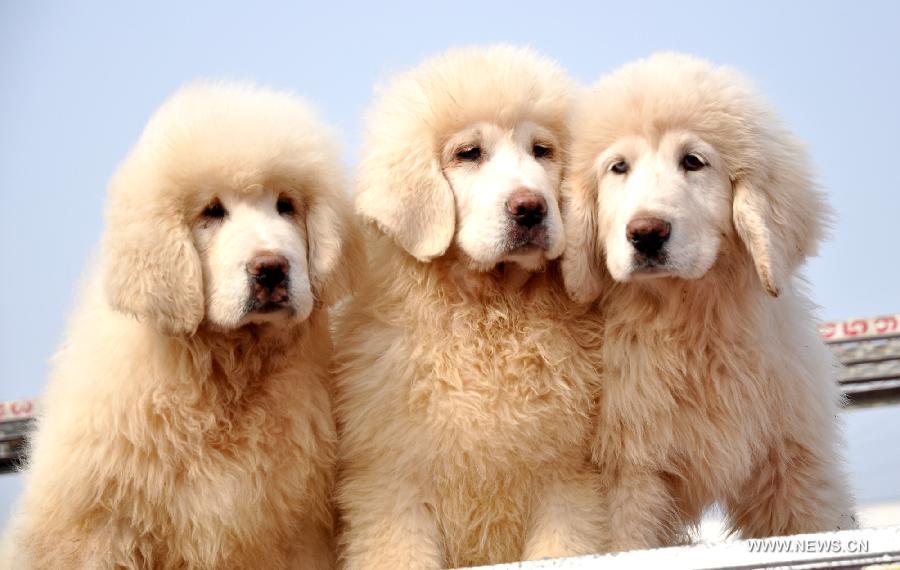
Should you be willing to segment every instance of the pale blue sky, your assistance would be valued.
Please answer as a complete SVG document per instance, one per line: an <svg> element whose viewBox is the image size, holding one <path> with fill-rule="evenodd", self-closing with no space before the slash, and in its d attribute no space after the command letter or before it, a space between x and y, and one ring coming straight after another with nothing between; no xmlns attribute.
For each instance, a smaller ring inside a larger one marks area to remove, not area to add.
<svg viewBox="0 0 900 570"><path fill-rule="evenodd" d="M360 138L360 120L377 80L451 46L503 42L527 44L559 61L585 83L625 62L659 50L681 50L744 69L781 112L789 126L808 141L824 187L840 215L831 239L807 270L824 317L838 318L900 312L900 255L897 248L900 201L900 2L538 2L374 2L358 5L348 3L194 2L55 2L0 0L0 268L0 400L37 396L44 385L48 359L60 339L81 272L100 235L105 183L155 108L182 83L198 77L249 79L298 92L312 100L344 136L347 166L352 168ZM850 414L848 434L854 479L864 500L900 499L900 489L885 473L900 473L900 407ZM17 476L0 476L0 523L21 483Z"/></svg>

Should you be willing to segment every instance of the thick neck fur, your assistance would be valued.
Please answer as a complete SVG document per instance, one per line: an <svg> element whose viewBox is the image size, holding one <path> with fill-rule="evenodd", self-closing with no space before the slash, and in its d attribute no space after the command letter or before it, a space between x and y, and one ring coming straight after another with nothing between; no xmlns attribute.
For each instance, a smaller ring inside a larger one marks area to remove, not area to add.
<svg viewBox="0 0 900 570"><path fill-rule="evenodd" d="M696 280L663 278L626 283L617 283L609 279L598 302L601 308L612 307L606 312L611 324L616 322L616 313L624 305L628 305L628 311L623 311L632 321L621 325L635 327L634 320L659 331L676 330L681 334L690 333L699 321L706 324L699 332L703 337L713 331L730 335L733 331L742 334L756 329L759 323L751 322L760 312L747 309L748 305L769 304L775 302L767 296L758 279L750 256L741 245L733 240L724 244L715 265L701 278Z"/></svg>
<svg viewBox="0 0 900 570"><path fill-rule="evenodd" d="M176 355L172 363L176 370L162 380L172 384L171 388L187 396L189 401L194 399L201 400L204 407L208 407L211 401L225 407L231 406L265 389L268 379L288 367L290 362L299 359L321 342L311 336L317 329L326 332L324 311L316 311L306 320L298 323L249 325L236 330L224 331L204 325L193 335L188 337L165 337L161 340L166 344L165 355Z"/></svg>
<svg viewBox="0 0 900 570"><path fill-rule="evenodd" d="M169 456L168 466L178 470L183 461L191 461L211 445L222 451L231 449L237 441L258 431L262 425L276 425L284 419L272 417L273 402L284 398L286 393L296 390L317 393L315 383L324 381L325 368L313 364L298 377L296 362L323 362L321 355L330 353L326 311L316 310L306 321L290 326L245 327L235 331L215 331L203 326L191 337L169 337L148 329L134 340L145 347L146 362L133 363L142 371L122 379L128 383L141 378L142 384L128 389L128 399L119 398L121 418L118 429L123 440L150 445L145 451L153 456ZM152 425L166 436L150 440L141 437L148 425ZM262 440L254 440L253 445L261 444ZM287 391L286 382L293 387Z"/></svg>
<svg viewBox="0 0 900 570"><path fill-rule="evenodd" d="M513 263L500 264L488 270L478 267L457 247L452 247L441 257L424 264L399 249L388 237L380 236L378 245L373 248L372 271L372 288L393 301L414 297L444 305L464 307L482 306L488 308L517 310L534 303L567 303L557 262L552 260L540 271L527 271ZM414 303L403 303L404 306L419 307Z"/></svg>

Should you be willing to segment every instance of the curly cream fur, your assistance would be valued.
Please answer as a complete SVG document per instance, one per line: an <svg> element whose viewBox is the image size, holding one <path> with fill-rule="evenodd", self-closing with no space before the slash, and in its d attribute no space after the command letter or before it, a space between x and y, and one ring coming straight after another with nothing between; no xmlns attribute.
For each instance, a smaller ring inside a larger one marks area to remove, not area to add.
<svg viewBox="0 0 900 570"><path fill-rule="evenodd" d="M339 504L344 519L340 548L344 566L352 569L435 568L589 553L601 547L597 477L591 470L586 451L597 366L585 355L597 354L598 325L566 299L556 263L533 275L512 264L479 273L453 241L453 200L437 159L443 138L477 120L512 126L521 121L535 121L567 141L568 83L557 67L524 49L501 48L456 50L429 62L393 83L373 115L360 178L357 208L375 224L370 241L370 270L337 323L336 345L339 441Z"/></svg>
<svg viewBox="0 0 900 570"><path fill-rule="evenodd" d="M333 563L331 495L336 438L331 409L328 363L331 349L325 305L350 286L347 280L360 248L341 186L339 158L331 137L302 102L288 95L245 86L196 84L178 93L154 116L137 146L112 180L101 271L91 280L57 357L29 454L25 492L12 526L17 568L330 568ZM307 227L310 276L319 304L310 317L223 330L205 321L200 257L187 229L206 187L238 189L277 183L302 194Z"/></svg>
<svg viewBox="0 0 900 570"><path fill-rule="evenodd" d="M801 146L736 73L686 56L666 54L625 66L584 93L573 119L572 172L566 189L568 246L563 263L565 279L574 298L596 301L594 312L604 317L599 355L604 367L591 454L601 474L611 550L654 547L683 541L687 526L698 524L703 510L717 501L725 507L732 530L744 536L753 537L833 530L853 525L851 499L841 461L841 440L837 416L840 403L831 355L817 336L813 307L796 272L807 256L815 252L829 213L823 196L813 187L807 157ZM716 263L700 280L666 278L617 284L605 273L603 244L598 241L598 208L610 207L599 194L595 158L622 136L639 136L652 141L671 129L689 130L714 147L724 159L734 191L733 228L724 236Z"/></svg>

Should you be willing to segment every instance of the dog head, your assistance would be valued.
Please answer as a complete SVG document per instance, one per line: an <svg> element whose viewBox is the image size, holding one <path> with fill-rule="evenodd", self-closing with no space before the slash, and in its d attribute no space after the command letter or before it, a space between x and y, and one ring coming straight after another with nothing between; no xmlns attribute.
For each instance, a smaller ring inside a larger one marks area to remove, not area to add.
<svg viewBox="0 0 900 570"><path fill-rule="evenodd" d="M626 282L660 278L701 279L721 257L733 254L728 246L734 240L749 253L764 290L775 297L807 255L814 254L830 213L822 195L814 187L805 150L737 73L684 55L662 54L622 67L584 94L573 116L572 173L566 190L568 242L563 267L568 289L577 300L590 300L599 293L602 259L614 280Z"/></svg>
<svg viewBox="0 0 900 570"><path fill-rule="evenodd" d="M343 180L336 143L305 103L289 95L243 85L197 84L181 90L153 116L135 148L111 180L104 242L105 282L108 299L115 309L137 316L169 334L191 334L203 322L220 329L235 329L247 324L307 319L316 304L328 305L350 288L350 269L358 255L359 243L343 191Z"/></svg>
<svg viewBox="0 0 900 570"><path fill-rule="evenodd" d="M525 49L500 46L486 49L469 48L451 51L394 80L382 95L369 121L368 139L363 153L356 201L358 211L384 231L409 253L424 263L442 255L454 242L475 267L484 271L504 262L514 262L527 269L535 269L562 253L565 241L558 201L564 149L569 139L566 124L571 87L569 80L557 65Z"/></svg>

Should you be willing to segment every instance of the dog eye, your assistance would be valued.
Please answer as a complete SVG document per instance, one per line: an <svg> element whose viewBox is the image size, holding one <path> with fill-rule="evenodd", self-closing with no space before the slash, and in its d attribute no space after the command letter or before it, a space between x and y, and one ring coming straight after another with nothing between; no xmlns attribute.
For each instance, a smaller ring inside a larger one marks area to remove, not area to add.
<svg viewBox="0 0 900 570"><path fill-rule="evenodd" d="M224 207L218 199L216 199L206 206L202 212L201 217L213 219L221 219L225 217L227 213Z"/></svg>
<svg viewBox="0 0 900 570"><path fill-rule="evenodd" d="M619 160L611 165L610 170L615 173L621 175L625 174L629 171L629 167L628 163L623 160Z"/></svg>
<svg viewBox="0 0 900 570"><path fill-rule="evenodd" d="M539 159L546 158L551 158L553 155L553 151L552 147L544 144L537 143L533 145L532 152L534 157Z"/></svg>
<svg viewBox="0 0 900 570"><path fill-rule="evenodd" d="M481 159L482 155L482 149L478 146L468 147L459 149L455 152L455 156L458 160L465 161L476 161Z"/></svg>
<svg viewBox="0 0 900 570"><path fill-rule="evenodd" d="M287 215L291 215L295 212L295 208L293 203L290 199L285 197L280 197L276 204L276 208L279 214Z"/></svg>
<svg viewBox="0 0 900 570"><path fill-rule="evenodd" d="M684 169L688 171L696 171L701 169L706 166L706 164L703 159L696 155L697 154L689 153L683 157L681 164Z"/></svg>

